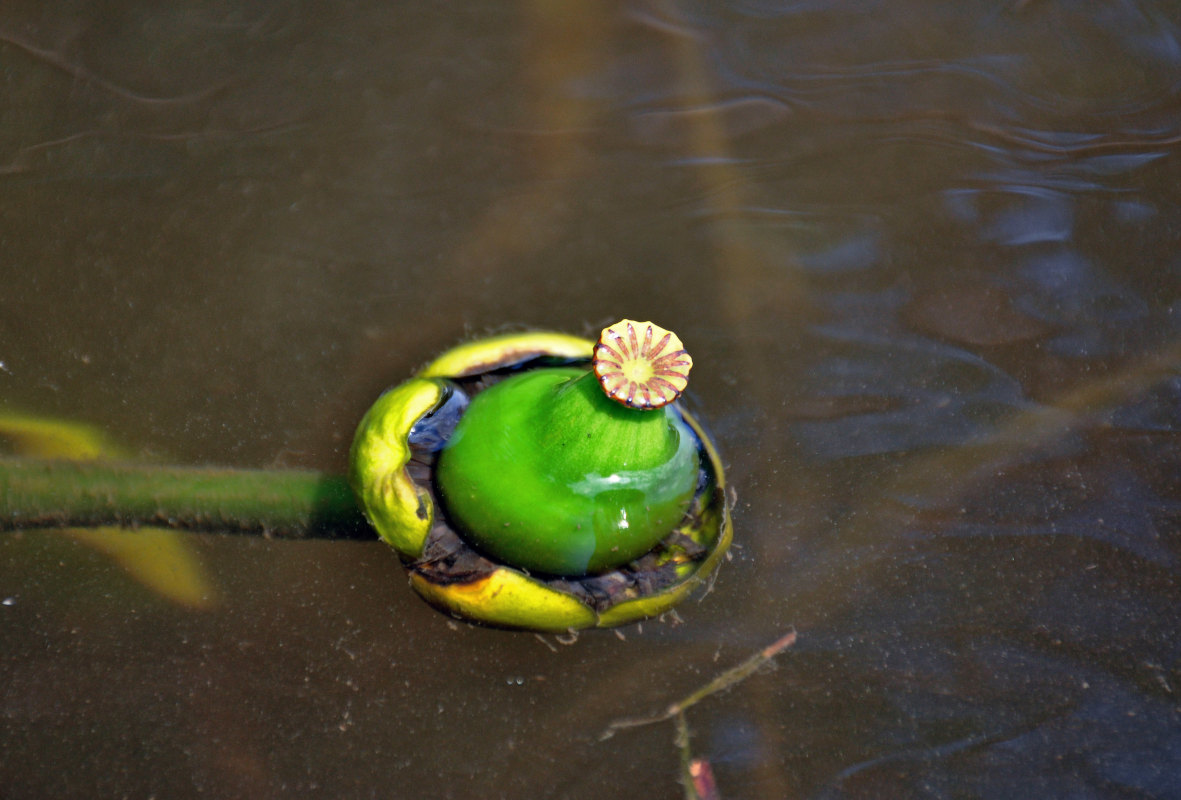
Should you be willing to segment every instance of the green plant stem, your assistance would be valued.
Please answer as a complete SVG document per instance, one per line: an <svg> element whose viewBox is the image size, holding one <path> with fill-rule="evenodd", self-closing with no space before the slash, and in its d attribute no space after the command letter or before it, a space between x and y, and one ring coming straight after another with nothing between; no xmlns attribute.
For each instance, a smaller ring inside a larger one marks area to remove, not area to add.
<svg viewBox="0 0 1181 800"><path fill-rule="evenodd" d="M357 506L346 478L312 471L180 467L87 461L56 461L0 457L0 530L55 527L146 526L265 535L288 538L367 538L373 535Z"/></svg>

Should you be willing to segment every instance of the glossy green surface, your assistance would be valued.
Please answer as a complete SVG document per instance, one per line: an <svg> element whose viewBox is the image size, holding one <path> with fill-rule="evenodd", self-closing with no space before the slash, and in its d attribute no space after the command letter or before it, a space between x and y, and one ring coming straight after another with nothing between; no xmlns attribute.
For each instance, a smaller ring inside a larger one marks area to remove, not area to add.
<svg viewBox="0 0 1181 800"><path fill-rule="evenodd" d="M561 575L584 575L622 565L647 552L682 519L696 485L699 459L695 436L672 408L642 411L622 407L604 396L592 374L573 367L531 371L509 378L475 397L438 463L437 482L449 516L477 547L501 561L530 570Z"/></svg>

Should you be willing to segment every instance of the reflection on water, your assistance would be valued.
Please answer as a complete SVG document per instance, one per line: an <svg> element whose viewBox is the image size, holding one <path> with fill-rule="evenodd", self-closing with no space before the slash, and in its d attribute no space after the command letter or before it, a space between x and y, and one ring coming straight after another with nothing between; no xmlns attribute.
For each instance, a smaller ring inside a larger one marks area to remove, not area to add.
<svg viewBox="0 0 1181 800"><path fill-rule="evenodd" d="M1181 28L1169 4L734 2L726 4L539 2L505 5L357 4L347 7L193 1L186 4L6 5L0 16L3 289L0 293L0 405L88 421L148 457L190 463L302 465L341 471L354 424L380 391L462 336L519 324L585 333L625 315L677 329L698 360L691 400L712 423L739 491L735 556L706 600L682 610L685 624L653 622L551 648L530 636L453 625L412 597L395 556L377 542L273 542L193 536L225 602L212 611L181 610L129 581L97 552L48 533L8 535L1 542L0 793L7 797L246 795L385 796L392 784L422 796L680 796L672 731L655 725L596 740L612 720L654 713L795 625L800 641L769 670L692 709L695 754L711 761L723 797L1181 796L1181 496L1177 88Z"/></svg>

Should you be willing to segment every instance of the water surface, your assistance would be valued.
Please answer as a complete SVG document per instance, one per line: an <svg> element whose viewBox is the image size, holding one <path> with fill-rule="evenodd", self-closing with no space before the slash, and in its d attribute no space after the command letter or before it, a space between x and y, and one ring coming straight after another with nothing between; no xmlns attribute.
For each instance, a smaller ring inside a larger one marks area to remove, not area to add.
<svg viewBox="0 0 1181 800"><path fill-rule="evenodd" d="M0 407L91 422L139 457L177 463L343 470L353 427L378 393L457 340L509 326L591 333L621 317L652 319L678 332L696 359L690 401L713 426L738 493L736 547L711 593L673 619L581 636L575 645L452 623L413 597L396 556L379 542L283 542L191 535L217 593L202 610L180 606L147 589L94 549L54 533L7 534L0 542L0 795L11 796L681 797L671 724L599 736L612 720L655 712L794 627L800 640L769 669L689 712L695 755L711 761L723 797L1181 797L1181 299L1180 20L1171 3L934 2L524 3L133 3L98 4L8 3L0 14L0 242Z"/></svg>

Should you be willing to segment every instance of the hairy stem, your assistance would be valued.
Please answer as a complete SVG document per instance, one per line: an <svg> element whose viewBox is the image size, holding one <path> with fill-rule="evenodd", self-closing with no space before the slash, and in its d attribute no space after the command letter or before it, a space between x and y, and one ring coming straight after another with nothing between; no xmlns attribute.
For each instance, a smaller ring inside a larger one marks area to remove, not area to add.
<svg viewBox="0 0 1181 800"><path fill-rule="evenodd" d="M180 467L87 461L64 461L0 458L0 530L55 527L152 526L297 538L365 538L372 537L345 478L311 471Z"/></svg>

